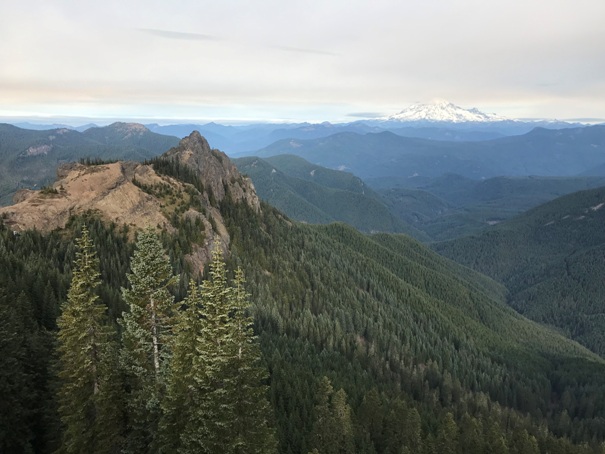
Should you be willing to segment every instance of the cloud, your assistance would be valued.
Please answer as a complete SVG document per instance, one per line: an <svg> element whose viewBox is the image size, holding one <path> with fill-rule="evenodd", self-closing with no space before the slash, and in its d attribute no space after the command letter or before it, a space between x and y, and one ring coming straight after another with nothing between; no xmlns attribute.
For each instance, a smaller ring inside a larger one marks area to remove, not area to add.
<svg viewBox="0 0 605 454"><path fill-rule="evenodd" d="M351 113L347 113L346 115L347 117L360 118L380 118L386 115L384 113L374 112L353 112Z"/></svg>
<svg viewBox="0 0 605 454"><path fill-rule="evenodd" d="M167 30L144 28L140 28L139 31L156 36L169 39L187 40L194 41L202 41L217 40L220 38L210 35L187 32L180 32Z"/></svg>
<svg viewBox="0 0 605 454"><path fill-rule="evenodd" d="M294 47L284 46L271 46L272 48L288 52L298 53L311 54L329 56L338 56L338 54L328 51L312 49L307 49Z"/></svg>

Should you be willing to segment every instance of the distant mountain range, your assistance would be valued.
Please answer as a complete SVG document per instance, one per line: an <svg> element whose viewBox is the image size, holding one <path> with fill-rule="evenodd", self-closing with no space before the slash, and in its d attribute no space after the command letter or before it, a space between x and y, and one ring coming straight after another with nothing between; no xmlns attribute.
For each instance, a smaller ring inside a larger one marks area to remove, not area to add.
<svg viewBox="0 0 605 454"><path fill-rule="evenodd" d="M432 140L406 137L358 123L340 126L323 123L315 125L280 125L281 130L269 125L241 127L207 124L203 136L237 137L256 134L261 140L303 134L313 139L282 139L259 151L260 157L240 160L238 164L255 182L259 195L294 219L312 223L343 221L363 231L406 232L423 241L447 239L479 231L489 224L502 221L563 194L600 185L605 172L605 125L555 130L538 128L524 135L482 141ZM132 123L115 123L105 127L91 127L82 133L64 128L47 131L28 130L0 124L0 204L10 203L14 191L21 188L33 188L53 182L59 163L86 158L143 160L159 155L178 143L177 137L154 133L143 125ZM475 130L408 127L412 130L462 137L481 134ZM178 135L196 125L178 125L171 131ZM538 174L549 178L535 178Z"/></svg>
<svg viewBox="0 0 605 454"><path fill-rule="evenodd" d="M182 124L168 125L148 124L144 125L153 132L180 137L186 136L193 130L197 130L217 147L233 157L256 154L255 152L283 139L295 139L302 140L319 139L342 133L353 133L361 135L373 133L390 132L399 136L432 140L461 142L490 140L507 136L525 134L537 127L553 129L575 128L585 126L579 123L573 123L554 121L531 121L511 120L491 114L484 114L475 109L465 110L448 102L436 105L416 105L397 114L383 118L335 124L327 122L317 123L271 124L262 123L249 125L227 126L215 123L199 124Z"/></svg>
<svg viewBox="0 0 605 454"><path fill-rule="evenodd" d="M324 167L349 171L363 179L380 178L396 178L401 185L412 184L415 178L440 176L449 173L454 173L473 179L507 176L537 175L544 176L572 176L585 173L605 163L605 125L553 130L537 128L523 135L478 142L450 142L404 137L388 132L373 134L340 133L325 138L310 140L288 139L276 142L256 153L260 158L283 154L294 154Z"/></svg>
<svg viewBox="0 0 605 454"><path fill-rule="evenodd" d="M395 114L373 119L366 119L345 123L258 123L239 125L225 125L212 122L208 123L144 124L151 132L183 138L196 129L217 148L232 156L254 155L256 150L262 149L280 139L295 139L304 140L321 138L340 133L349 132L359 134L378 133L388 131L401 136L446 141L480 141L524 134L537 127L552 129L558 129L583 126L582 124L551 120L530 121L515 119L509 119L499 115L485 113L475 108L466 109L446 101L429 104L415 104ZM38 130L63 128L72 129L82 132L96 126L92 123L76 127L53 123L45 125L21 121L13 124L21 128Z"/></svg>

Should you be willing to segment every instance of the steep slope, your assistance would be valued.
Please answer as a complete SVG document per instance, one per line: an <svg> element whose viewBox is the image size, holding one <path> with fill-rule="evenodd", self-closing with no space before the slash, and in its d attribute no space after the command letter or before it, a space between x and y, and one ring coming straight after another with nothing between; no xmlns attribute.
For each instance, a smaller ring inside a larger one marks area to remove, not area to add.
<svg viewBox="0 0 605 454"><path fill-rule="evenodd" d="M59 169L57 182L40 191L22 190L16 195L16 204L0 209L4 224L16 232L35 228L43 232L64 228L72 217L93 211L105 221L140 228L153 226L196 243L196 248L184 248L193 252L190 258L199 269L207 260L216 243L228 248L229 238L218 204L228 195L235 202L244 202L257 212L260 208L260 202L250 181L242 176L224 154L210 149L205 139L195 132L160 157L146 164L127 162L84 164L66 164ZM201 176L206 185L196 184Z"/></svg>
<svg viewBox="0 0 605 454"><path fill-rule="evenodd" d="M279 418L282 432L288 434L284 441L298 438L307 413L313 410L304 391L314 375L329 374L356 402L362 399L360 376L386 392L400 387L404 394L423 401L435 390L434 400L445 406L451 404L448 381L454 380L455 394L485 393L492 401L537 416L550 405L557 407L552 415L564 409L554 396L566 390L578 396L570 387L570 369L586 372L584 386L592 389L596 386L600 360L583 352L580 347L554 332L528 321L504 305L502 289L484 277L470 273L467 268L458 268L431 253L424 247L406 237L383 235L369 238L339 223L324 227L288 225L273 220L271 210L264 210L264 220L245 229L240 226L251 219L239 209L234 214L229 216L234 249L253 285L254 300L259 302L256 314L266 352L272 352L274 362L270 363L276 377L274 398L280 405L283 416ZM297 399L284 402L280 389L292 396L293 386L285 377L297 377ZM581 409L569 407L565 410L576 415ZM524 396L517 401L514 395Z"/></svg>
<svg viewBox="0 0 605 454"><path fill-rule="evenodd" d="M360 179L351 173L330 169L313 164L295 155L279 155L271 157L265 159L268 163L290 176L313 182L326 187L343 190L372 197L377 198L376 194Z"/></svg>
<svg viewBox="0 0 605 454"><path fill-rule="evenodd" d="M605 220L605 188L598 188L564 196L492 228L479 235L437 244L433 247L440 253L490 276L505 284L510 291L509 304L532 319L555 326L567 334L600 354L605 356L605 320L602 315L602 296L605 291L605 285L601 276L605 275L605 264L602 259L605 252L605 234L602 227Z"/></svg>
<svg viewBox="0 0 605 454"><path fill-rule="evenodd" d="M427 180L416 188L401 187L396 180L386 180L379 183L386 186L378 191L392 213L428 235L435 241L442 241L480 232L488 226L502 222L526 211L563 195L605 185L605 179L600 177L497 177L478 181L462 177L458 175L449 174L438 178Z"/></svg>
<svg viewBox="0 0 605 454"><path fill-rule="evenodd" d="M146 185L157 185L165 182L148 166L132 163L115 162L110 164L89 166L81 164L66 164L58 170L59 179L53 186L41 191L23 190L16 195L17 204L7 207L1 208L0 212L5 218L5 223L15 231L27 230L35 227L42 231L46 232L65 227L71 215L80 214L88 210L98 211L105 219L121 224L128 224L141 228L147 225L158 225L162 228L169 228L169 222L160 212L160 205L155 198L147 194L133 183L134 180Z"/></svg>
<svg viewBox="0 0 605 454"><path fill-rule="evenodd" d="M205 187L216 201L221 202L229 192L230 197L236 202L243 200L257 211L260 206L251 181L240 174L236 167L229 159L226 154L216 149L211 149L205 138L198 131L194 131L188 136L181 140L178 146L172 148L162 155L162 158L183 164L191 170L195 176L205 183Z"/></svg>
<svg viewBox="0 0 605 454"><path fill-rule="evenodd" d="M240 158L235 161L240 170L251 177L261 198L276 207L295 220L312 223L327 223L337 221L342 221L362 231L404 232L424 240L429 239L420 232L408 226L394 217L376 194L359 179L348 173L326 169L293 156L279 156L266 161L259 158Z"/></svg>

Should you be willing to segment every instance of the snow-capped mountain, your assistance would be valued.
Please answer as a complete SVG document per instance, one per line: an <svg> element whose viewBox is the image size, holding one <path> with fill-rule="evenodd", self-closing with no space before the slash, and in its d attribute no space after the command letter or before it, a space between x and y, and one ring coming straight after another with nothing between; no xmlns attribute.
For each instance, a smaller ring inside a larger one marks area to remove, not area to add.
<svg viewBox="0 0 605 454"><path fill-rule="evenodd" d="M383 120L390 121L412 122L417 121L444 122L456 123L471 122L497 122L509 120L507 118L499 116L495 114L487 114L482 112L475 108L469 109L465 109L446 101L429 104L416 104L411 106L396 114L383 118Z"/></svg>

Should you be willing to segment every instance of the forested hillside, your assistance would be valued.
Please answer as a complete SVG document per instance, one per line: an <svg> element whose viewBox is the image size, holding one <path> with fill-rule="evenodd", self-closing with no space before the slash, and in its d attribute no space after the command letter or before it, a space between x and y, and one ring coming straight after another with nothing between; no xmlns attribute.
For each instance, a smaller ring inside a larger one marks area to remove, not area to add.
<svg viewBox="0 0 605 454"><path fill-rule="evenodd" d="M435 244L434 248L442 254L490 276L506 285L510 291L509 304L523 314L535 320L553 326L602 355L605 354L605 323L602 300L605 290L603 278L605 271L604 253L605 245L604 216L605 188L579 192L559 198L506 222L493 227L481 234L447 242Z"/></svg>
<svg viewBox="0 0 605 454"><path fill-rule="evenodd" d="M348 173L328 169L309 163L298 157L281 155L265 160L257 157L240 158L234 161L240 171L251 178L260 197L293 219L304 222L324 224L336 221L344 222L364 232L391 232L406 233L423 240L428 240L427 236L394 216L376 193L358 178Z"/></svg>
<svg viewBox="0 0 605 454"><path fill-rule="evenodd" d="M602 177L543 177L531 176L509 177L504 176L479 180L475 180L452 174L448 174L434 179L421 179L415 182L408 178L372 179L371 186L376 186L386 205L395 216L427 234L434 241L442 241L480 232L488 226L499 223L563 195L587 189L602 187L605 181Z"/></svg>
<svg viewBox="0 0 605 454"><path fill-rule="evenodd" d="M279 452L441 453L492 452L514 453L553 452L600 452L605 435L605 388L603 359L555 332L521 317L505 304L505 288L486 277L439 256L407 236L382 234L369 237L343 224L316 226L295 223L269 205L255 206L237 174L221 181L222 194L210 175L201 180L195 146L192 154L182 147L149 164L170 183L170 191L160 185L140 189L163 204L172 225L161 232L162 245L179 282L170 288L176 302L186 301L181 311L192 305L196 294L187 284L189 277L202 280L201 295L214 295L199 262L184 257L204 243L210 230L195 236L195 212L203 208L213 231L221 229L213 215L219 211L229 236L228 276L241 266L251 298L254 323L268 377L268 396L273 412ZM75 241L85 223L98 252L100 276L97 295L108 308L108 323L118 322L125 332L136 311L131 294L137 289L132 278L139 267L133 243L135 228L111 224L94 213L74 218L62 229L43 235L33 230L16 234L4 224L0 232L0 264L5 271L0 278L2 321L0 367L2 395L12 396L4 404L1 446L45 452L55 450L65 439L65 411L57 402L56 355L52 339L75 275ZM185 427L189 413L179 412L180 393L171 404L158 407L155 398L148 403L172 427ZM155 438L154 426L147 425L136 443ZM125 440L131 439L135 426L127 425L118 430ZM211 151L203 159L218 159L226 169L225 157ZM132 398L134 381L121 394L127 402ZM185 207L169 205L171 198L189 201ZM145 448L156 453L158 445L149 443ZM207 425L209 415L194 415ZM132 380L132 371L124 370L126 380ZM204 440L187 436L182 441ZM186 381L174 383L175 391Z"/></svg>

